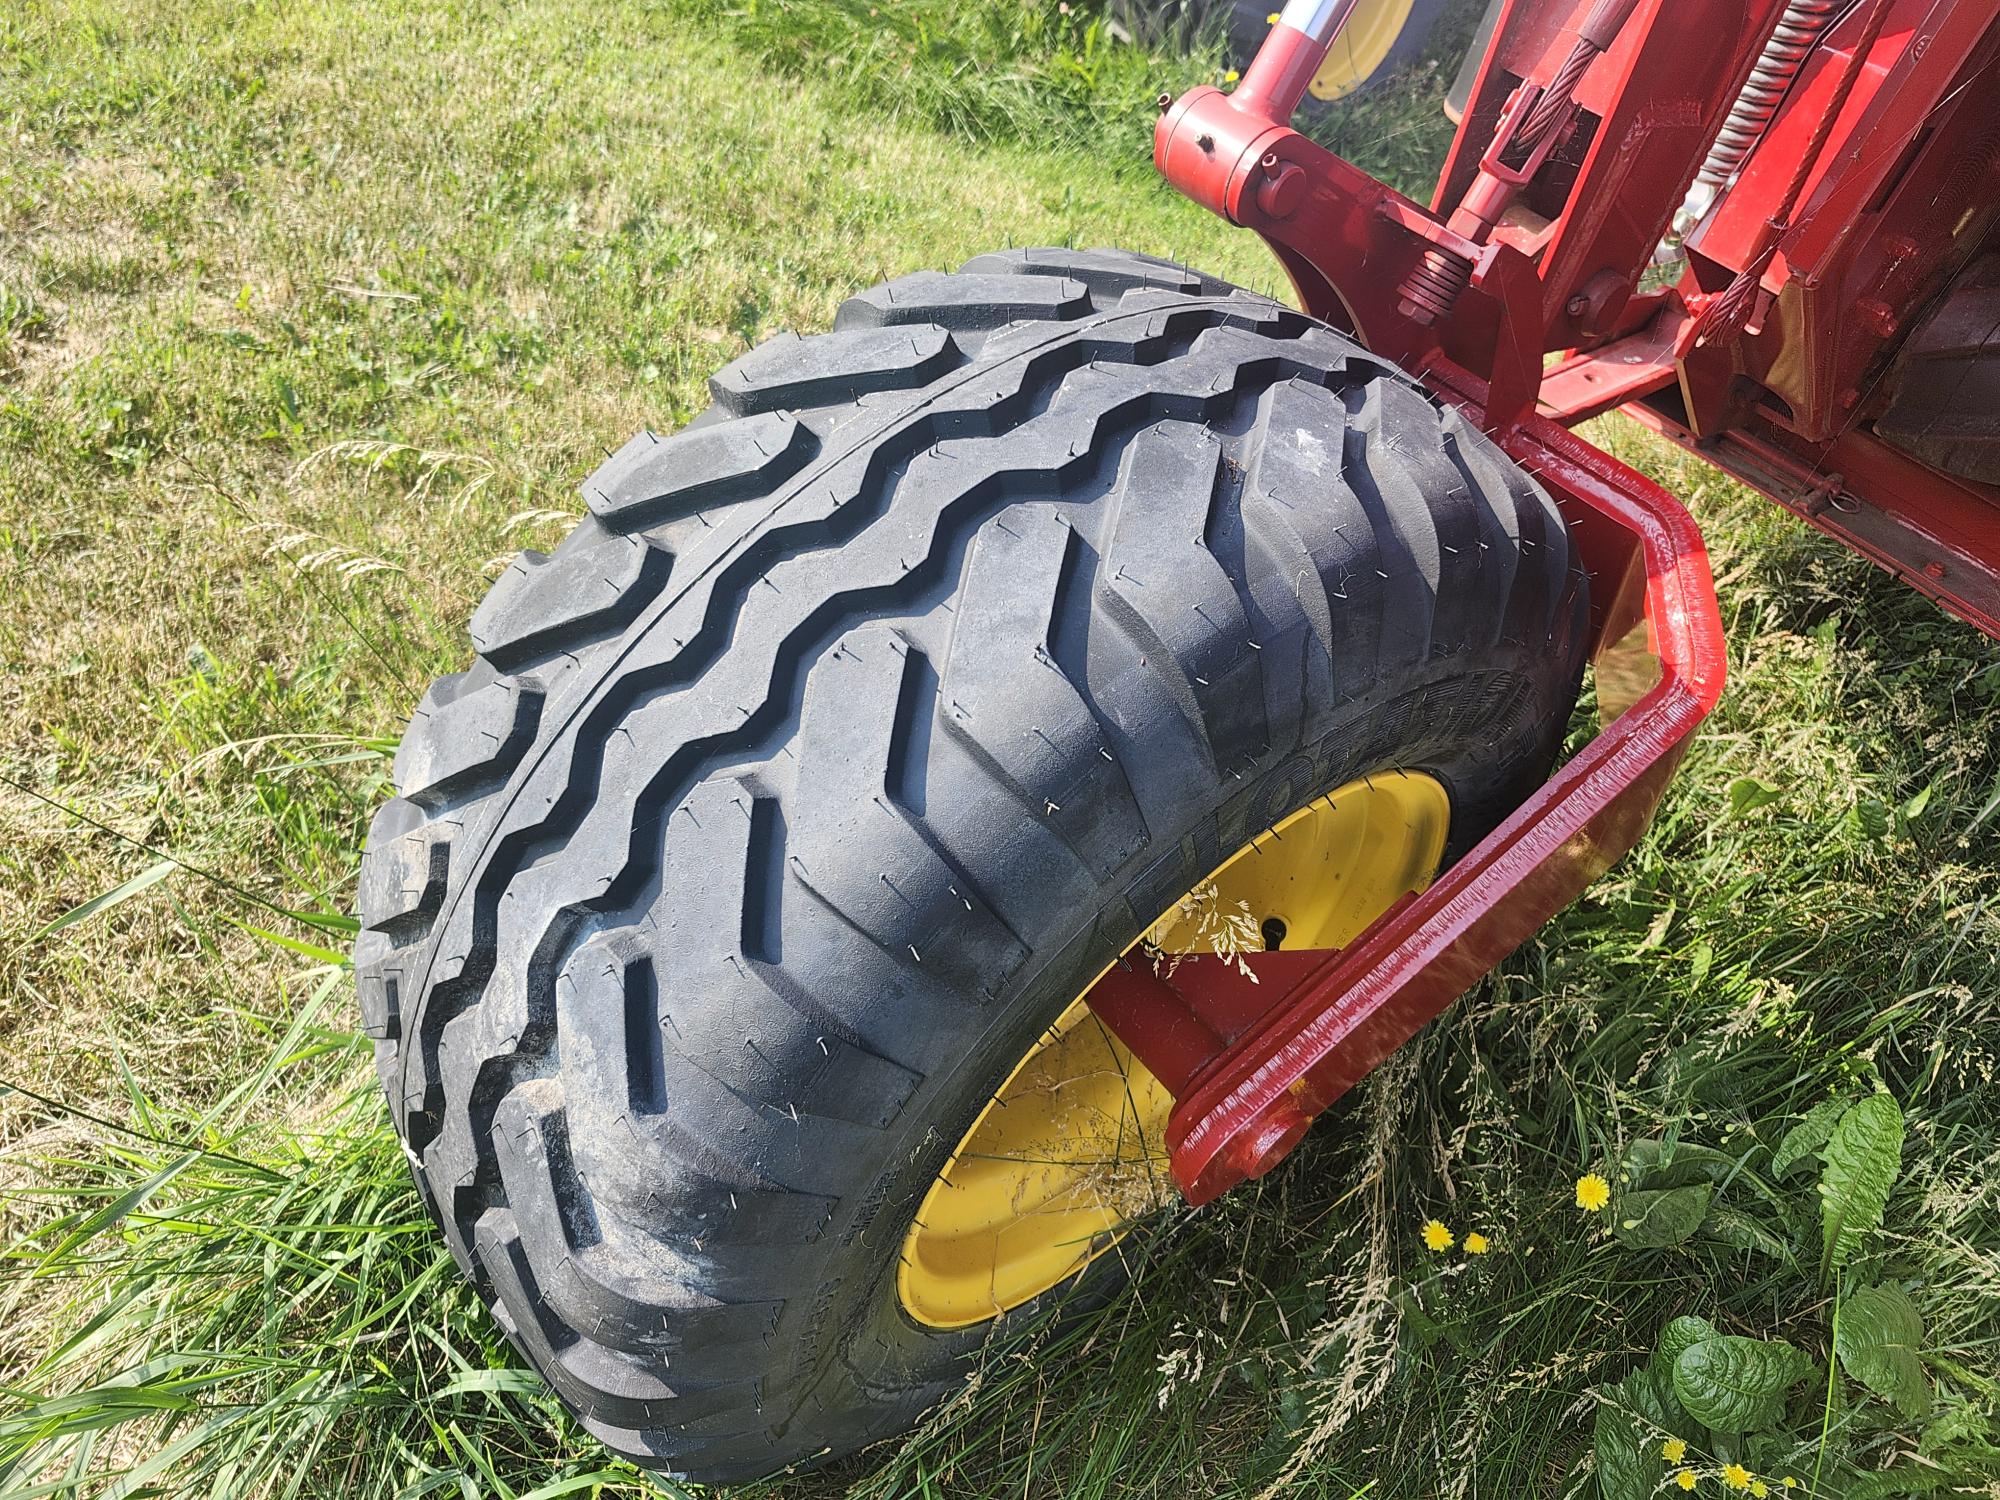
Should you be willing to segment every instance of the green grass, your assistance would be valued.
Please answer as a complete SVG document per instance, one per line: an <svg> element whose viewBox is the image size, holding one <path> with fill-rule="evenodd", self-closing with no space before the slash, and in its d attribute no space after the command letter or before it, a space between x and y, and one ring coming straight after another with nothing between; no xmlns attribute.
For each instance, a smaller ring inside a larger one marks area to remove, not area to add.
<svg viewBox="0 0 2000 1500"><path fill-rule="evenodd" d="M1005 243L1124 243L1274 290L1261 248L1174 198L1143 169L1152 94L1214 75L1215 58L1144 58L1041 0L742 0L462 0L452 5L26 0L0 12L0 1080L0 1490L10 1494L643 1494L649 1482L609 1459L509 1357L428 1228L376 1097L341 960L359 841L401 723L425 681L466 661L462 626L499 558L562 534L582 475L632 430L687 420L710 370L779 327L822 328L845 293ZM1676 1313L1823 1351L1828 1297L1814 1276L1704 1238L1672 1250L1626 1250L1570 1204L1574 1180L1647 1136L1765 1148L1828 1093L1888 1088L1910 1119L1901 1177L1870 1255L1922 1308L1937 1416L1928 1438L1859 1397L1797 1396L1820 1494L1867 1493L1866 1469L1972 1492L1995 1482L2000 1280L2000 649L1704 468L1609 420L1594 435L1692 501L1716 552L1734 680L1642 849L1340 1107L1279 1173L1154 1237L1129 1295L1077 1325L995 1352L973 1387L911 1438L775 1492L883 1497L1153 1494L1588 1495L1594 1388L1627 1373ZM1335 114L1320 133L1398 184L1419 191L1441 144L1433 74ZM1417 1231L1428 1216L1494 1240L1485 1258L1427 1253ZM63 914L172 860L163 878L53 932Z"/></svg>

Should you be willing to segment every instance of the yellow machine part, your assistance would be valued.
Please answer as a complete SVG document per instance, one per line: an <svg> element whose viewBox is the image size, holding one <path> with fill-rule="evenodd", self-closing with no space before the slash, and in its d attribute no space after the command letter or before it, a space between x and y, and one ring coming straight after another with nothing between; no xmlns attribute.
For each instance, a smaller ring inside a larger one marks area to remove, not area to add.
<svg viewBox="0 0 2000 1500"><path fill-rule="evenodd" d="M1361 0L1335 40L1321 68L1307 86L1311 96L1323 101L1337 100L1364 85L1383 64L1409 22L1418 0Z"/></svg>
<svg viewBox="0 0 2000 1500"><path fill-rule="evenodd" d="M1028 1050L965 1134L924 1197L903 1244L897 1280L902 1308L920 1324L948 1330L984 1322L1051 1289L1112 1247L1127 1227L1172 1197L1164 1136L1174 1100L1078 997ZM1230 954L1267 948L1338 948L1349 944L1396 898L1429 885L1445 848L1451 808L1443 787L1427 775L1392 772L1356 781L1299 809L1238 852L1158 920L1132 949L1142 963L1175 954Z"/></svg>

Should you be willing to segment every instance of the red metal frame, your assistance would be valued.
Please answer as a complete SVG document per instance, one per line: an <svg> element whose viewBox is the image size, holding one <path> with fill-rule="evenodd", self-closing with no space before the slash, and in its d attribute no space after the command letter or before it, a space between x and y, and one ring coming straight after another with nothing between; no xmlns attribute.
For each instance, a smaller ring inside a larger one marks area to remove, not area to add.
<svg viewBox="0 0 2000 1500"><path fill-rule="evenodd" d="M1474 850L1341 951L1249 955L1255 986L1219 959L1186 958L1167 976L1137 961L1114 969L1090 993L1092 1007L1176 1097L1167 1138L1175 1180L1197 1204L1270 1168L1328 1105L1566 905L1642 835L1693 732L1721 694L1725 652L1705 552L1689 515L1657 486L1564 429L1621 406L1742 477L1987 630L2000 636L2000 488L1949 478L1905 457L1865 429L1897 338L2000 222L2000 119L1989 83L2000 49L1992 7L1963 0L1875 0L1827 33L1736 181L1690 237L1678 285L1640 292L1641 278L1784 7L1776 0L1505 0L1430 211L1293 131L1287 120L1329 45L1338 0L1291 0L1234 96L1205 87L1162 103L1154 154L1169 183L1270 243L1308 311L1349 330L1470 414L1558 500L1593 582L1594 648L1601 662L1644 622L1658 680Z"/></svg>

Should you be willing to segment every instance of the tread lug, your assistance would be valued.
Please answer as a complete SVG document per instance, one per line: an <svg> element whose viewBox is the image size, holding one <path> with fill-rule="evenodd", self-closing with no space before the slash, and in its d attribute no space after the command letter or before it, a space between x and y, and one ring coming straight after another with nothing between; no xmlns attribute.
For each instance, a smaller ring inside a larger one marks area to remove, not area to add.
<svg viewBox="0 0 2000 1500"><path fill-rule="evenodd" d="M768 411L677 433L664 439L644 432L630 440L585 483L582 490L589 511L613 532L629 532L769 492L808 463L819 445L811 432L788 413Z"/></svg>
<svg viewBox="0 0 2000 1500"><path fill-rule="evenodd" d="M1088 286L1072 279L1024 274L975 274L957 275L924 270L893 280L847 300L835 319L835 330L930 323L955 331L984 333L1021 320L1071 320L1092 312Z"/></svg>
<svg viewBox="0 0 2000 1500"><path fill-rule="evenodd" d="M963 356L946 328L919 323L890 328L861 328L813 336L779 335L734 361L710 379L710 389L717 406L738 417L783 409L798 410L857 400L861 395L918 389L961 363Z"/></svg>

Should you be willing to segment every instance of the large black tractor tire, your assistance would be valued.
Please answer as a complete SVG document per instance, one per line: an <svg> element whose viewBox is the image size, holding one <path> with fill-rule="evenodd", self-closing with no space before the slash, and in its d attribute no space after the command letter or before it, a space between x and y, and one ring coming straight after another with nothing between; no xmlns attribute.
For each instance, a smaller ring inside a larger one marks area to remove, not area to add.
<svg viewBox="0 0 2000 1500"><path fill-rule="evenodd" d="M918 1203L1000 1079L1100 970L1231 851L1319 793L1376 769L1424 769L1450 792L1452 853L1490 829L1548 773L1578 688L1586 589L1554 503L1485 439L1396 370L1312 318L1171 264L1120 252L1013 251L902 278L847 301L828 335L774 338L713 377L713 409L676 436L637 435L583 486L589 513L552 555L524 554L471 619L477 661L424 696L394 766L400 794L375 817L361 874L357 986L396 1126L454 1256L515 1346L610 1447L645 1464L719 1482L840 1455L904 1428L959 1381L991 1332L1117 1284L1117 1255L1000 1319L956 1330L920 1325L899 1302L894 1267Z"/></svg>

